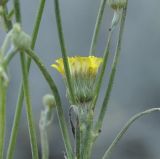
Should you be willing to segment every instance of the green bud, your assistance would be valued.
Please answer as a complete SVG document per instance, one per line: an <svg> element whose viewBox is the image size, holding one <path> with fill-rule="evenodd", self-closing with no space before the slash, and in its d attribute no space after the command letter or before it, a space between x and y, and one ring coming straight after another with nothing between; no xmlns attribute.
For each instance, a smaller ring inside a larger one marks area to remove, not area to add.
<svg viewBox="0 0 160 159"><path fill-rule="evenodd" d="M17 24L14 24L13 28L10 33L11 35L11 39L15 47L23 49L26 48L28 48L26 49L30 48L31 44L31 37L22 30L20 24L16 23Z"/></svg>
<svg viewBox="0 0 160 159"><path fill-rule="evenodd" d="M43 98L43 104L44 106L48 106L48 107L52 108L56 107L56 102L54 96L50 94L46 94Z"/></svg>
<svg viewBox="0 0 160 159"><path fill-rule="evenodd" d="M108 3L111 8L115 10L121 9L125 7L127 3L127 0L108 0Z"/></svg>

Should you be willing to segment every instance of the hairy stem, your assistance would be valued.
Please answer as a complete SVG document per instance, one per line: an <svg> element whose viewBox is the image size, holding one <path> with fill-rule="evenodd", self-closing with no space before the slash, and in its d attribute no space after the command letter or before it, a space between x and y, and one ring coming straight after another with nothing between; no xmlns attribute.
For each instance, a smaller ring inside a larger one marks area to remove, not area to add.
<svg viewBox="0 0 160 159"><path fill-rule="evenodd" d="M22 72L23 78L23 88L26 104L26 109L28 124L30 137L31 147L32 152L32 156L34 159L38 159L39 158L38 155L38 150L37 143L36 134L34 121L32 108L30 96L28 76L28 73L24 56L24 55L21 51L20 55L21 61Z"/></svg>
<svg viewBox="0 0 160 159"><path fill-rule="evenodd" d="M117 136L107 150L102 158L103 159L109 159L112 152L114 148L126 132L128 129L134 122L135 121L141 117L148 114L158 111L160 111L160 108L154 108L147 110L143 112L141 112L135 115L131 118L130 118L123 128L122 129L118 134Z"/></svg>
<svg viewBox="0 0 160 159"><path fill-rule="evenodd" d="M42 159L49 159L49 152L48 139L47 130L46 129L42 129L40 130L41 142L42 155Z"/></svg>
<svg viewBox="0 0 160 159"><path fill-rule="evenodd" d="M13 58L17 52L18 50L17 49L13 49L13 50L10 51L12 52L7 52L9 53L5 56L4 63L5 66L8 66L10 62Z"/></svg>
<svg viewBox="0 0 160 159"><path fill-rule="evenodd" d="M100 28L104 12L105 7L107 0L101 0L100 6L99 9L97 18L95 26L93 35L91 43L91 45L89 53L91 55L95 55L95 51L96 45L98 39L98 35Z"/></svg>
<svg viewBox="0 0 160 159"><path fill-rule="evenodd" d="M81 146L81 139L80 126L80 122L79 117L77 117L76 124L75 139L76 137L76 159L81 159L81 148L80 150Z"/></svg>
<svg viewBox="0 0 160 159"><path fill-rule="evenodd" d="M59 93L54 81L53 80L48 71L45 67L44 65L39 58L35 53L33 50L29 49L25 49L24 51L32 58L37 65L44 76L44 77L49 85L54 96L56 101L58 117L60 125L61 130L63 137L64 142L67 153L67 155L68 159L73 159L73 154L71 145L69 136L67 128L66 120L65 119L63 110L61 102Z"/></svg>
<svg viewBox="0 0 160 159"><path fill-rule="evenodd" d="M26 104L26 110L28 123L30 139L31 146L32 156L34 159L38 159L39 158L38 155L38 148L37 144L36 133L33 117L32 107L31 103L29 87L28 74L26 62L25 56L22 52L20 56L21 64L22 73L23 83L23 90L25 98ZM19 0L14 0L13 3L14 7L15 15L16 22L21 24L21 17L20 4Z"/></svg>
<svg viewBox="0 0 160 159"><path fill-rule="evenodd" d="M83 158L85 159L89 159L91 154L91 145L93 138L93 132L92 134L93 130L93 110L91 110L93 109L89 110L87 117L86 124L86 130L84 134L84 140L85 146L84 144L82 148Z"/></svg>
<svg viewBox="0 0 160 159"><path fill-rule="evenodd" d="M10 31L12 27L12 23L8 18L8 10L7 5L3 5L1 6L3 10L2 16L5 29L8 33L9 29Z"/></svg>
<svg viewBox="0 0 160 159"><path fill-rule="evenodd" d="M4 155L4 151L5 135L6 119L6 86L5 88L4 83L2 77L0 77L0 159L3 159L4 158L3 153Z"/></svg>
<svg viewBox="0 0 160 159"><path fill-rule="evenodd" d="M96 103L98 98L99 92L100 94L100 90L102 83L102 82L104 75L107 64L108 57L109 53L110 49L109 51L110 47L110 43L112 35L112 30L109 30L108 40L107 43L104 53L102 66L100 74L98 78L98 80L96 84L95 93L95 94L92 104L91 102L91 107L94 111Z"/></svg>
<svg viewBox="0 0 160 159"><path fill-rule="evenodd" d="M20 121L22 109L24 96L23 89L23 85L21 84L20 88L19 95L16 107L15 115L14 119L13 124L11 135L9 143L9 145L7 153L7 159L12 159L13 157L14 152L15 148L16 141L18 132L18 129ZM31 48L34 49L37 38L40 25L43 13L46 0L41 0L39 6L35 22L33 31L32 36ZM29 73L29 71L31 62L31 58L28 58L27 61L27 69Z"/></svg>
<svg viewBox="0 0 160 159"><path fill-rule="evenodd" d="M59 4L59 0L54 0L55 13L56 17L57 25L58 32L60 45L61 46L61 50L63 59L65 74L66 75L67 83L69 90L69 94L70 92L71 99L73 103L71 104L75 104L75 100L74 93L73 84L70 72L68 61L66 50L64 38L62 25L61 16Z"/></svg>
<svg viewBox="0 0 160 159"><path fill-rule="evenodd" d="M102 125L106 112L109 100L113 85L113 84L115 77L116 70L118 62L119 57L120 55L122 42L122 38L123 34L125 21L126 18L127 4L126 7L123 9L122 16L120 24L120 28L118 40L116 49L115 53L116 52L113 60L111 72L109 80L108 87L106 91L105 96L101 109L98 119L97 124L96 122L96 127L95 129L96 133L100 132L101 130Z"/></svg>

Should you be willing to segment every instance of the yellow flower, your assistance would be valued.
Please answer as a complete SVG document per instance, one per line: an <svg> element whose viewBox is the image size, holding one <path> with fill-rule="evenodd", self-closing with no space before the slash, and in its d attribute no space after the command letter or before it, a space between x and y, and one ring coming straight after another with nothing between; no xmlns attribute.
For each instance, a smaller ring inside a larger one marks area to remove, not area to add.
<svg viewBox="0 0 160 159"><path fill-rule="evenodd" d="M84 57L80 56L76 56L78 57L68 57L68 61L70 69L71 75L76 75L80 73L80 74L89 75L96 75L98 71L98 67L99 69L101 62L102 64L102 58L100 58L93 56ZM51 66L58 70L62 75L65 75L63 60L64 59L60 58L56 60L56 64L52 64Z"/></svg>
<svg viewBox="0 0 160 159"><path fill-rule="evenodd" d="M73 85L75 98L78 105L81 105L85 103L89 103L93 99L94 95L94 92L96 76L98 72L98 70L103 60L104 59L93 56L84 57L80 56L75 56L77 57L68 57L68 61L71 74L72 82ZM57 70L65 77L65 72L64 68L63 59L61 58L59 59L57 59L55 64L50 65ZM71 103L72 103L68 87L66 84L67 92L67 96L69 99ZM65 78L64 78L65 80L67 79Z"/></svg>

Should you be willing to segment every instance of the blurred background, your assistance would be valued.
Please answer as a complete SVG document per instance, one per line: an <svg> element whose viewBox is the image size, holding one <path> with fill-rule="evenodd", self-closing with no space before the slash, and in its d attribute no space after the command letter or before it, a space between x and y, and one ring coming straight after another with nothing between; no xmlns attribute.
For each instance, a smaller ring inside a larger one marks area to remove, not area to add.
<svg viewBox="0 0 160 159"><path fill-rule="evenodd" d="M100 159L104 152L121 128L131 116L140 111L154 107L160 107L160 23L159 14L160 16L160 0L129 0L129 4L123 40L123 45L121 55L114 85L109 104L109 108L105 119L103 129L94 149L92 159ZM63 19L63 24L68 54L69 56L82 55L88 56L93 30L100 2L100 0L69 0L65 1L61 0L60 2ZM160 153L159 149L160 145L160 114L156 113L144 117L134 123L127 133L119 143L113 153L111 159L160 159ZM46 5L35 50L43 61L54 79L60 91L66 114L66 118L68 122L68 110L69 104L65 96L65 87L61 75L50 67L61 54L58 38L55 18L53 0L46 1ZM16 56L10 65L10 83L8 92L7 107L7 115L6 148L7 148L12 126L19 87L21 80L21 70L18 56ZM39 129L38 124L42 108L42 96L51 92L43 77L35 64L33 62L30 73L30 85L34 116L37 132L37 136L39 140ZM25 107L24 107L21 119L14 159L31 159L31 153L26 118ZM56 112L53 124L49 129L50 158L59 159L63 159L64 149L63 143L60 132ZM31 35L39 0L21 0L21 8L23 19L23 29ZM107 36L107 30L113 14L112 10L107 7L100 33L97 49L97 56L102 56L106 42ZM97 107L97 114L104 97L105 87L107 84L105 79ZM111 48L112 52L109 59L111 64L113 56L115 44L114 40ZM0 43L1 45L5 35L1 28L0 33ZM108 79L108 68L105 78ZM11 0L9 6L13 5Z"/></svg>

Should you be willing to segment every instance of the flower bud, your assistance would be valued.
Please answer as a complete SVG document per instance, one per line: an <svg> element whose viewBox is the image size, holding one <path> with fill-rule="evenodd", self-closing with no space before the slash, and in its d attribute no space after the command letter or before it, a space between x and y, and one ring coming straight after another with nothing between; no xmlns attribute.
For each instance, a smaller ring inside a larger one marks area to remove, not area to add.
<svg viewBox="0 0 160 159"><path fill-rule="evenodd" d="M76 105L81 105L86 103L90 103L93 99L94 95L95 83L99 68L103 60L103 58L92 56L85 57L81 56L77 56L75 57L68 57L68 61L70 69L71 75L74 94L75 97L75 101L73 102L69 87L66 84L67 92L67 96L70 102L70 104L75 104L76 101ZM55 64L52 64L52 67L58 70L63 76L67 84L66 78L64 66L62 57L61 59L57 59Z"/></svg>
<svg viewBox="0 0 160 159"><path fill-rule="evenodd" d="M110 7L114 10L116 10L121 9L125 7L127 3L127 0L108 0L108 3Z"/></svg>
<svg viewBox="0 0 160 159"><path fill-rule="evenodd" d="M23 48L28 48L26 49L30 48L31 44L31 37L23 31L20 25L21 24L16 23L15 25L14 23L13 30L12 28L10 35L11 33L11 39L15 47L25 49Z"/></svg>
<svg viewBox="0 0 160 159"><path fill-rule="evenodd" d="M54 96L50 94L46 94L43 98L43 104L44 106L48 106L50 108L56 107L56 102Z"/></svg>

